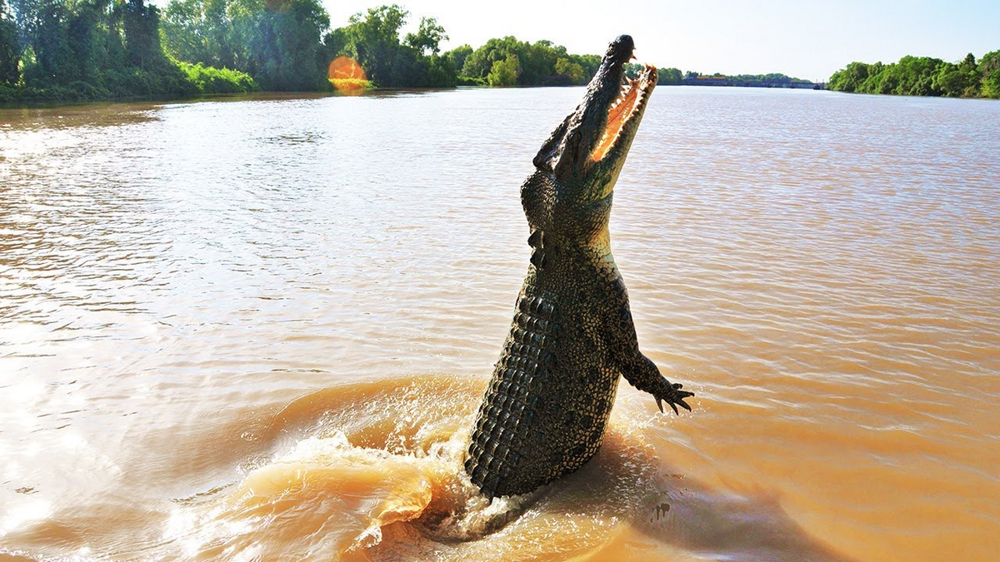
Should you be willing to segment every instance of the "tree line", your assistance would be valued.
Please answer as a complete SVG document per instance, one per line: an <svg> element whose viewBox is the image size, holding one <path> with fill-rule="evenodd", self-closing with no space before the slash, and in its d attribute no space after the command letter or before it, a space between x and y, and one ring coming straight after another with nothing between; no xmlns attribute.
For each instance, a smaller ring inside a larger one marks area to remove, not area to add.
<svg viewBox="0 0 1000 562"><path fill-rule="evenodd" d="M229 69L209 68L202 65L185 63L170 57L162 46L160 10L142 0L0 0L0 102L103 99L148 96L186 97L203 93L245 91L257 88L251 76Z"/></svg>
<svg viewBox="0 0 1000 562"><path fill-rule="evenodd" d="M1000 51L994 51L984 55L978 62L971 52L961 61L953 64L936 58L905 56L899 62L886 65L879 62L872 64L854 61L832 75L827 85L828 89L845 92L895 95L1000 98Z"/></svg>
<svg viewBox="0 0 1000 562"><path fill-rule="evenodd" d="M659 84L678 85L702 85L748 87L775 88L810 87L816 86L812 82L778 73L726 75L721 73L705 74L694 71L682 72L675 68L669 68L659 70Z"/></svg>
<svg viewBox="0 0 1000 562"><path fill-rule="evenodd" d="M348 56L358 61L375 87L453 87L463 83L495 86L585 84L601 60L597 55L574 55L546 40L531 44L512 37L492 39L475 51L467 44L442 54L439 45L448 35L434 18L421 18L417 32L400 36L410 14L398 5L384 5L352 16L345 26L330 30L330 18L318 0L172 0L163 11L141 0L0 0L0 101L119 98L158 95L178 97L206 93L247 91L257 89L276 91L329 91L327 67L337 56Z"/></svg>
<svg viewBox="0 0 1000 562"><path fill-rule="evenodd" d="M0 101L75 100L160 96L183 97L197 94L254 91L329 91L327 67L334 58L345 56L357 60L373 87L417 87L448 88L460 85L504 86L585 85L601 63L599 55L576 55L549 41L526 42L511 36L491 39L476 49L466 44L442 53L439 44L449 36L435 18L422 17L415 33L401 34L411 14L398 5L384 5L353 15L346 25L330 30L330 19L319 0L173 0L162 10L144 0L0 0ZM681 73L677 68L660 71L660 83L680 83Z"/></svg>

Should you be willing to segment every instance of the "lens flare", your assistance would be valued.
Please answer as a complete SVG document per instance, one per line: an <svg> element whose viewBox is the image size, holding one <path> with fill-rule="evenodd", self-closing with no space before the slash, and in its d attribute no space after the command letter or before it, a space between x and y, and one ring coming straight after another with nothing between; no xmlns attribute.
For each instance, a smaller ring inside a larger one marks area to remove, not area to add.
<svg viewBox="0 0 1000 562"><path fill-rule="evenodd" d="M371 83L367 78L363 69L357 61L349 57L343 56L335 59L330 63L328 73L328 78L332 85L339 91L345 93L359 93L369 88Z"/></svg>

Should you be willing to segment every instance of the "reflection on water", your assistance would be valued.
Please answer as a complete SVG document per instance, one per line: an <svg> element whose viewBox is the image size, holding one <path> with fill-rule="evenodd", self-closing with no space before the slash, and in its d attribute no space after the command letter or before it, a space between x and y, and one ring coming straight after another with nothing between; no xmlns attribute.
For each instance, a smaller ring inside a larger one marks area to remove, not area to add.
<svg viewBox="0 0 1000 562"><path fill-rule="evenodd" d="M662 417L649 397L622 386L605 446L583 470L528 497L487 503L477 497L460 470L464 439L506 329L529 256L517 189L539 144L578 100L580 89L486 90L349 97L259 98L180 104L111 104L0 111L0 448L0 557L104 559L489 559L988 560L998 549L1000 360L1000 221L998 103L848 96L817 92L662 88L654 95L617 190L611 229L617 261L628 283L641 346L667 374L697 392L692 414Z"/></svg>

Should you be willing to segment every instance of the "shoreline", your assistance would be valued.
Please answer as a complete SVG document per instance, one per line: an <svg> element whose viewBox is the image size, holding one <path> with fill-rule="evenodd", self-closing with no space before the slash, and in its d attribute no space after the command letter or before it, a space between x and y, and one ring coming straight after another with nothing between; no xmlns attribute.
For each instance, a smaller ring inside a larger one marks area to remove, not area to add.
<svg viewBox="0 0 1000 562"><path fill-rule="evenodd" d="M576 85L534 85L499 87L460 85L453 88L376 88L349 92L331 91L263 91L203 94L192 96L153 95L86 99L38 99L29 101L0 103L0 110L29 109L41 109L99 104L121 104L151 102L174 103L209 101L269 100L338 97L356 97L389 96L404 93L421 93L468 90L521 89L559 88L583 87ZM661 84L657 87L698 87L712 89L826 91L847 95L865 95L882 97L998 101L994 98L984 97L960 97L878 94L838 91L825 88L796 88L771 86L680 84Z"/></svg>
<svg viewBox="0 0 1000 562"><path fill-rule="evenodd" d="M585 87L578 85L522 85L502 87L459 85L452 88L376 88L348 92L332 91L265 91L201 94L192 96L153 95L82 99L65 98L61 99L34 99L26 101L8 102L0 102L0 110L41 108L108 103L124 103L163 102L167 103L212 100L226 100L243 98L262 99L302 98L307 97L338 97L375 96L408 92L413 93L473 90L562 88ZM700 84L661 84L657 87L692 87L775 90L795 90L824 91L820 89L761 86L708 86Z"/></svg>

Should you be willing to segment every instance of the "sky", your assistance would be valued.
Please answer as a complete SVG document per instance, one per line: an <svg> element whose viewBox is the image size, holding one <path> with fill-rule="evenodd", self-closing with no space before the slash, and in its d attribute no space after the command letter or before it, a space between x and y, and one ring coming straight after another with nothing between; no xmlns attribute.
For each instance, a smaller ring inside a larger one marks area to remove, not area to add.
<svg viewBox="0 0 1000 562"><path fill-rule="evenodd" d="M444 0L321 0L330 14L332 27L344 26L351 15L393 1L411 12L407 30L415 29L421 17L435 17L451 38L442 44L444 51L466 43L476 48L490 38L510 35L532 42L546 38L576 54L602 54L609 40L623 33L634 36L639 62L703 73L744 74L780 73L821 82L851 61L896 63L904 55L931 56L955 63L971 51L977 58L1000 47L1000 0L845 0L835 1L797 0L592 0L495 0L488 2Z"/></svg>

